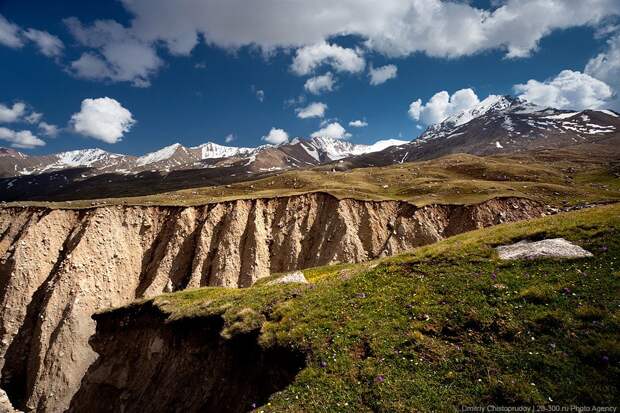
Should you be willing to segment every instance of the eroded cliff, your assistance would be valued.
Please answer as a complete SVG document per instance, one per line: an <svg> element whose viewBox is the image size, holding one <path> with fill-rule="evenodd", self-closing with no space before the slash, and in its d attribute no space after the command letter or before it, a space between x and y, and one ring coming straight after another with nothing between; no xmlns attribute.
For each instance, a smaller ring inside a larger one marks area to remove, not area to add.
<svg viewBox="0 0 620 413"><path fill-rule="evenodd" d="M98 331L89 342L101 357L90 367L80 388L71 402L69 412L197 412L245 412L265 403L270 395L290 384L305 364L305 358L303 353L284 348L262 348L257 341L258 331L225 339L220 334L223 324L222 318L218 316L167 321L167 316L151 303L119 309L113 312L95 315Z"/></svg>
<svg viewBox="0 0 620 413"><path fill-rule="evenodd" d="M395 201L372 202L347 199L340 200L322 192L291 197L232 201L196 207L104 207L81 210L53 210L42 208L8 208L0 210L0 300L3 310L0 320L0 351L1 383L14 406L27 411L56 412L65 410L79 387L85 373L97 356L87 342L96 329L92 314L101 309L124 305L137 298L153 296L163 292L203 286L249 287L258 279L274 273L340 262L357 262L397 253L465 231L501 223L540 216L544 211L543 206L533 201L517 198L493 199L480 204L466 206L434 205L419 208L407 203Z"/></svg>

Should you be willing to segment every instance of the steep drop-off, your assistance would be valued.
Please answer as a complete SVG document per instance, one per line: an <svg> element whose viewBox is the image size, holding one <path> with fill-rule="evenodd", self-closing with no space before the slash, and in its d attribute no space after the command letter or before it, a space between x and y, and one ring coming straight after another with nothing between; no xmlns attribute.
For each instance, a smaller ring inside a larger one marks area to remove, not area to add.
<svg viewBox="0 0 620 413"><path fill-rule="evenodd" d="M0 208L0 301L3 311L0 317L0 354L1 384L15 406L27 411L56 412L66 409L77 390L85 373L98 355L87 344L96 327L90 315L101 309L124 305L137 298L153 296L163 292L203 286L249 287L258 279L274 273L339 262L358 262L424 245L467 230L539 216L545 211L542 205L526 199L502 198L467 206L431 205L419 208L407 203L395 201L372 202L347 199L339 200L327 194L314 193L291 197L233 201L196 207L105 207L81 210L53 210L42 208Z"/></svg>
<svg viewBox="0 0 620 413"><path fill-rule="evenodd" d="M93 316L97 322L97 334L89 341L100 357L89 369L81 386L71 403L69 412L191 412L244 412L265 403L270 395L289 385L304 365L305 358L302 353L282 348L263 349L258 343L256 332L225 339L220 335L223 324L222 317L195 318L167 322L165 314L152 304L121 309Z"/></svg>

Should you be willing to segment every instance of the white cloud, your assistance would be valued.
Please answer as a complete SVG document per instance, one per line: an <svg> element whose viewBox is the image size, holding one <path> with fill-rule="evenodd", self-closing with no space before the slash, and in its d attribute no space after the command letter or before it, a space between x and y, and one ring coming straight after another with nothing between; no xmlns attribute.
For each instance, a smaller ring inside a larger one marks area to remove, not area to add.
<svg viewBox="0 0 620 413"><path fill-rule="evenodd" d="M162 60L158 57L153 45L144 42L137 38L132 31L113 21L97 21L90 27L84 27L77 18L67 18L65 23L75 38L84 46L95 50L84 52L79 59L71 63L71 69L79 77L96 80L127 81L138 87L145 87L150 85L150 76L157 72L163 64Z"/></svg>
<svg viewBox="0 0 620 413"><path fill-rule="evenodd" d="M333 122L328 124L319 130L311 134L311 137L324 137L336 139L346 139L352 136L346 131L344 127L337 122Z"/></svg>
<svg viewBox="0 0 620 413"><path fill-rule="evenodd" d="M0 15L0 44L13 48L21 48L29 41L34 43L42 54L48 57L57 57L61 55L64 48L63 42L57 37L45 31L38 30L31 28L24 30L17 25L10 22Z"/></svg>
<svg viewBox="0 0 620 413"><path fill-rule="evenodd" d="M51 137L55 137L59 133L59 129L57 126L43 121L38 124L38 127L45 136Z"/></svg>
<svg viewBox="0 0 620 413"><path fill-rule="evenodd" d="M616 109L620 110L620 81L620 34L617 34L608 40L608 46L606 50L590 60L585 67L585 73L606 83L614 89L616 97L611 106Z"/></svg>
<svg viewBox="0 0 620 413"><path fill-rule="evenodd" d="M314 77L307 79L304 85L304 89L310 93L318 95L324 92L332 92L335 82L334 78L331 72L327 72L326 74Z"/></svg>
<svg viewBox="0 0 620 413"><path fill-rule="evenodd" d="M349 126L359 128L368 126L368 124L366 121L360 120L349 121Z"/></svg>
<svg viewBox="0 0 620 413"><path fill-rule="evenodd" d="M607 84L584 73L570 70L563 70L555 77L542 82L532 79L524 84L518 84L514 86L516 93L520 93L519 97L541 106L563 109L574 109L578 110L590 108L596 108L603 107L611 98L613 94L612 90Z"/></svg>
<svg viewBox="0 0 620 413"><path fill-rule="evenodd" d="M30 131L26 130L20 131L16 131L9 129L5 127L0 127L0 140L2 140L10 142L12 147L21 148L32 148L45 145L45 142L34 135Z"/></svg>
<svg viewBox="0 0 620 413"><path fill-rule="evenodd" d="M321 65L327 64L333 67L336 71L343 72L357 73L363 71L365 67L365 61L358 51L331 44L324 42L304 47L297 50L296 54L291 67L294 73L301 75L307 75L311 73Z"/></svg>
<svg viewBox="0 0 620 413"><path fill-rule="evenodd" d="M24 37L36 44L42 54L48 57L57 57L61 55L64 49L64 45L62 41L56 36L49 34L51 33L30 28L23 32Z"/></svg>
<svg viewBox="0 0 620 413"><path fill-rule="evenodd" d="M324 117L327 106L326 104L319 102L314 102L303 108L296 109L297 115L300 119L315 118L320 118Z"/></svg>
<svg viewBox="0 0 620 413"><path fill-rule="evenodd" d="M295 73L308 74L322 64L330 64L338 71L360 72L364 67L364 59L358 50L328 44L326 40L339 35L359 36L367 49L392 57L401 57L420 52L430 56L451 58L470 55L489 50L502 50L510 58L525 57L537 49L540 40L554 31L581 26L598 28L620 14L620 2L616 0L504 0L492 2L494 9L478 9L465 1L419 0L288 0L263 0L259 7L248 7L247 0L120 0L133 18L128 26L113 27L110 21L98 22L84 31L96 33L87 37L75 30L76 38L90 37L91 49L72 65L72 69L82 77L115 81L128 81L140 86L148 85L150 77L163 66L155 50L162 44L173 55L189 55L202 38L209 45L234 50L246 46L257 47L267 55L279 49L299 49L292 64ZM11 33L11 28L4 24L4 43L20 44ZM91 38L99 38L104 40L96 43Z"/></svg>
<svg viewBox="0 0 620 413"><path fill-rule="evenodd" d="M37 124L42 133L47 136L53 137L57 135L59 131L57 126L41 121L43 114L35 111L27 112L30 110L25 103L17 102L10 107L0 103L0 123L9 123L22 122L34 125ZM37 144L37 138L29 131L14 132L8 133L9 129L4 128L3 135L19 142L17 144L29 145L28 141L34 146L39 146L43 144ZM19 146L22 147L33 147L31 146ZM5 138L7 141L9 138Z"/></svg>
<svg viewBox="0 0 620 413"><path fill-rule="evenodd" d="M161 41L175 54L189 54L202 34L207 43L226 48L236 48L248 45L256 45L266 50L272 50L279 47L300 47L318 44L331 37L343 34L358 35L367 40L367 45L372 49L391 56L402 56L421 51L431 56L454 57L473 54L490 49L503 49L511 57L524 57L537 48L539 40L555 30L579 26L595 26L610 16L620 14L620 3L616 0L592 0L584 1L562 0L502 0L494 10L483 10L461 1L419 0L310 0L262 0L260 8L247 6L247 0L180 0L173 2L166 0L122 0L126 8L136 16L131 27L142 40L149 42Z"/></svg>
<svg viewBox="0 0 620 413"><path fill-rule="evenodd" d="M255 95L258 101L262 103L263 102L265 97L265 93L264 90L258 89L257 89L255 85L251 85L251 90Z"/></svg>
<svg viewBox="0 0 620 413"><path fill-rule="evenodd" d="M21 29L16 25L10 22L0 15L0 44L12 48L19 48L23 47L24 43L20 36Z"/></svg>
<svg viewBox="0 0 620 413"><path fill-rule="evenodd" d="M425 104L419 99L411 103L409 109L409 113L410 117L427 125L438 123L444 120L448 117L459 113L476 105L480 102L475 92L471 88L457 90L452 96L446 91L442 91L437 93Z"/></svg>
<svg viewBox="0 0 620 413"><path fill-rule="evenodd" d="M26 106L23 102L14 103L12 107L9 107L5 105L0 103L0 123L10 123L19 121L24 114L25 114Z"/></svg>
<svg viewBox="0 0 620 413"><path fill-rule="evenodd" d="M74 114L71 118L71 123L74 131L84 136L96 139L112 144L120 141L124 134L129 131L135 122L130 111L125 108L117 101L107 97L95 99L83 99L80 112Z"/></svg>
<svg viewBox="0 0 620 413"><path fill-rule="evenodd" d="M24 117L24 119L27 123L34 124L38 123L42 119L43 115L42 113L32 111L31 113Z"/></svg>
<svg viewBox="0 0 620 413"><path fill-rule="evenodd" d="M279 145L288 142L289 136L287 132L282 129L276 128L272 128L267 135L261 138L268 143L275 145Z"/></svg>
<svg viewBox="0 0 620 413"><path fill-rule="evenodd" d="M224 140L225 140L225 143L229 143L233 142L236 138L234 134L230 133L232 134L227 135Z"/></svg>
<svg viewBox="0 0 620 413"><path fill-rule="evenodd" d="M372 85L379 85L389 80L397 77L397 67L391 63L390 65L386 65L381 67L375 68L371 67L369 71L370 83Z"/></svg>

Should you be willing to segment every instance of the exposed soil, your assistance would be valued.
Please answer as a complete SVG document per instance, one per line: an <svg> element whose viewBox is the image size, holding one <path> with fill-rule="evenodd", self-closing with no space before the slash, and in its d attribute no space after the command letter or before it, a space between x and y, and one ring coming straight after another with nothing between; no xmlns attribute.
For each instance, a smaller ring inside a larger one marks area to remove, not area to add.
<svg viewBox="0 0 620 413"><path fill-rule="evenodd" d="M295 376L304 366L304 354L283 348L262 349L257 342L257 334L245 334L226 340L219 335L224 321L219 317L186 319L167 323L166 316L151 304L126 308L109 313L94 315L98 331L89 342L100 357L88 370L80 388L70 404L69 412L232 412L245 412L266 402L269 396L292 382Z"/></svg>
<svg viewBox="0 0 620 413"><path fill-rule="evenodd" d="M336 198L322 192L303 195L270 199L240 200L195 207L102 207L83 210L53 210L42 208L0 208L0 303L3 309L0 319L0 352L1 384L14 406L26 411L59 412L67 408L88 369L98 356L87 343L97 327L91 315L103 309L125 305L137 298L154 296L164 292L204 286L248 287L257 280L275 273L341 262L358 262L402 252L462 232L501 223L537 217L544 213L544 207L534 201L518 198L500 198L473 205L431 205L420 208L398 201L371 202Z"/></svg>

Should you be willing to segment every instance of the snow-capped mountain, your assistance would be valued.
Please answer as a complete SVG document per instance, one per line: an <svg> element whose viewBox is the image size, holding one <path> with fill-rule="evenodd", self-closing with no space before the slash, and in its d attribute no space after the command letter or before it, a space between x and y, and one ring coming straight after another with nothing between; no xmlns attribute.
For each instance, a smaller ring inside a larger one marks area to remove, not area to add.
<svg viewBox="0 0 620 413"><path fill-rule="evenodd" d="M382 151L356 157L351 160L351 166L377 166L395 163L435 158L444 155L456 153L467 153L477 155L489 155L501 153L511 153L545 149L564 148L570 146L595 144L613 146L610 141L620 139L620 114L610 110L595 110L573 111L539 107L521 99L509 96L490 96L476 106L450 117L437 124L429 126L417 139L408 144L388 148Z"/></svg>
<svg viewBox="0 0 620 413"><path fill-rule="evenodd" d="M99 149L92 149L76 150L41 156L31 156L18 152L1 148L4 155L0 160L0 176L6 176L33 175L63 170L73 168L88 168L102 172L112 167L117 168L122 164L134 158L126 155L112 153ZM8 164L12 165L10 173L5 172Z"/></svg>
<svg viewBox="0 0 620 413"><path fill-rule="evenodd" d="M32 156L10 149L0 149L0 200L35 199L76 199L86 193L97 197L134 195L145 186L152 186L153 190L164 191L201 186L219 185L250 179L297 168L307 168L334 162L337 169L372 166L381 166L418 160L430 159L454 153L467 153L477 155L512 154L516 152L534 153L573 147L581 153L601 150L613 159L620 159L620 114L610 110L571 111L537 107L521 100L508 96L492 96L475 107L451 117L429 128L417 139L411 142L389 139L366 145L322 137L299 139L279 146L265 145L254 148L225 146L210 142L194 147L186 147L177 143L139 157L111 153L98 149L80 150L42 156Z"/></svg>
<svg viewBox="0 0 620 413"><path fill-rule="evenodd" d="M194 147L186 147L179 143L173 144L139 157L112 153L99 149L77 150L42 156L29 156L15 150L0 148L0 177L31 176L69 170L79 171L82 178L104 173L135 174L143 172L166 172L181 170L241 166L250 172L262 172L309 166L384 149L389 146L407 143L395 139L379 141L372 145L361 145L331 138L313 138L309 140L299 140L279 146L264 145L253 148L226 146L210 142Z"/></svg>
<svg viewBox="0 0 620 413"><path fill-rule="evenodd" d="M201 153L201 159L214 159L231 157L236 156L249 156L255 153L261 149L268 146L262 146L257 148L241 147L226 146L218 144L211 142L206 143L198 146L191 149L200 149Z"/></svg>
<svg viewBox="0 0 620 413"><path fill-rule="evenodd" d="M77 167L104 167L113 164L118 164L118 162L126 158L126 155L110 153L100 149L87 149L83 150L76 150L59 153L54 155L57 159L54 163L47 165L44 169L44 171L51 170L56 170Z"/></svg>
<svg viewBox="0 0 620 413"><path fill-rule="evenodd" d="M413 144L422 146L433 140L446 140L456 138L460 141L477 137L479 143L486 144L495 149L523 149L531 146L550 145L554 142L565 145L585 140L590 136L614 133L618 131L618 115L612 111L604 110L600 111L588 110L579 112L559 110L551 108L540 108L521 99L508 96L490 96L474 107L428 128ZM540 138L544 138L545 142L540 142ZM491 142L485 142L492 137Z"/></svg>
<svg viewBox="0 0 620 413"><path fill-rule="evenodd" d="M518 98L506 96L491 95L477 105L445 119L441 122L430 126L427 129L416 141L419 142L449 136L462 126L467 124L473 120L486 115L491 116L494 114L515 113L523 115L530 114L544 109Z"/></svg>
<svg viewBox="0 0 620 413"><path fill-rule="evenodd" d="M324 137L316 137L306 141L300 141L299 144L315 159L320 162L339 160L348 157L380 151L391 146L396 146L408 143L407 141L392 139L378 141L372 145L354 144L348 141Z"/></svg>

